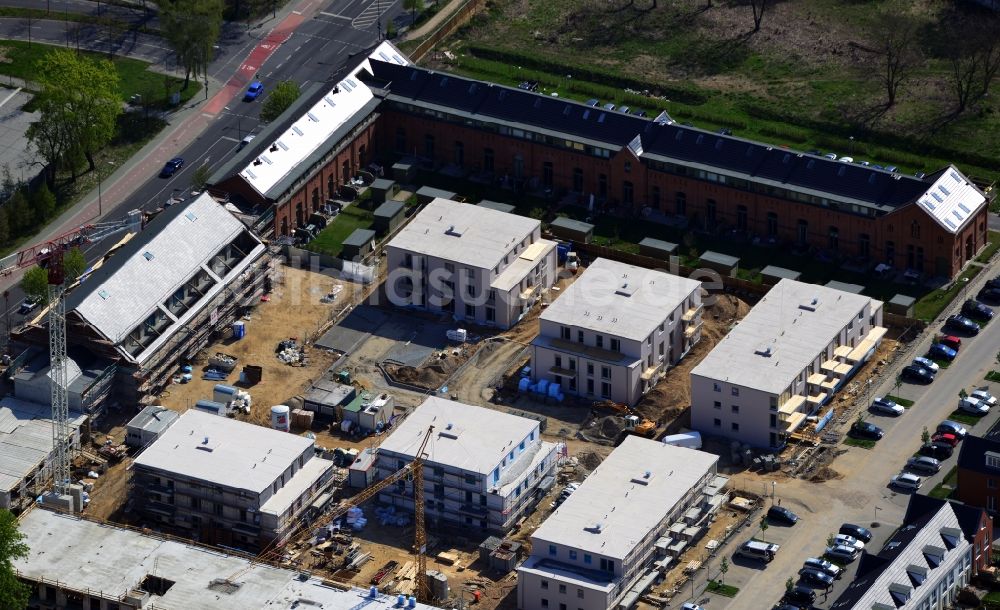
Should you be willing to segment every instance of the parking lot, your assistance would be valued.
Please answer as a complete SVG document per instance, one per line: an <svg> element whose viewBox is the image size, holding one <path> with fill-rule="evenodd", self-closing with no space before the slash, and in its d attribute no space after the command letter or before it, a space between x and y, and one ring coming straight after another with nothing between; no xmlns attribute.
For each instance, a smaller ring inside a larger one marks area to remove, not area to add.
<svg viewBox="0 0 1000 610"><path fill-rule="evenodd" d="M867 414L867 420L881 427L886 435L871 449L838 444L839 455L831 466L840 476L823 482L746 472L735 475L730 485L774 496L773 501L794 511L801 518L795 526L770 525L761 536L759 518L696 574L696 600L708 610L771 608L782 596L787 578L795 579L804 559L822 555L829 535L836 532L844 521L870 528L875 538L865 547L876 553L901 523L910 496L888 487L889 480L920 447L923 427L933 434L939 422L950 417L957 407L960 391L986 385L994 395L1000 393L1000 384L984 381L985 374L997 368L996 354L1000 344L1000 323L992 321L976 337L962 337L962 345L955 360L928 385L905 383L896 388L895 371L926 352L934 336L941 333L941 324L930 327L871 392L871 398L891 394L914 401L913 405L900 417ZM733 557L738 545L754 536L782 546L770 565ZM729 558L730 568L725 576L725 583L741 589L734 599L704 592L706 580L719 577L719 562L724 555ZM828 593L817 589L816 608L828 608L851 580L857 565L856 560ZM942 461L940 473L924 478L920 493L929 493L957 462L959 446L952 457ZM974 425L965 424L970 434L982 434L999 419L996 408ZM975 295L979 286L995 273L987 272L950 309L956 310L964 299ZM677 607L693 598L690 592L678 596L668 607Z"/></svg>

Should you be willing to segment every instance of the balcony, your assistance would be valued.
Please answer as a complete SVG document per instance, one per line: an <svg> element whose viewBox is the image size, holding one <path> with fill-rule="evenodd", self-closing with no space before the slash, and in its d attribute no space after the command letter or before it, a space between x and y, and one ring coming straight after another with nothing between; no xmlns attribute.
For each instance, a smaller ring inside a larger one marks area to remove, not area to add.
<svg viewBox="0 0 1000 610"><path fill-rule="evenodd" d="M779 418L783 421L789 421L793 415L799 412L801 408L806 402L806 397L798 394L793 395L778 408Z"/></svg>
<svg viewBox="0 0 1000 610"><path fill-rule="evenodd" d="M660 370L662 367L661 363L656 365L645 368L641 375L641 380L645 381L649 381L653 379L658 375Z"/></svg>
<svg viewBox="0 0 1000 610"><path fill-rule="evenodd" d="M681 317L681 321L685 323L689 323L695 320L698 315L703 309L703 304L699 303L696 307L689 308Z"/></svg>
<svg viewBox="0 0 1000 610"><path fill-rule="evenodd" d="M568 369L557 366L553 366L549 368L549 372L555 375L571 377L576 377L577 371L572 369Z"/></svg>
<svg viewBox="0 0 1000 610"><path fill-rule="evenodd" d="M800 412L794 412L785 421L786 425L784 431L786 433L791 433L797 431L807 419L806 413Z"/></svg>
<svg viewBox="0 0 1000 610"><path fill-rule="evenodd" d="M819 392L815 394L810 393L806 400L813 408L817 408L826 402L826 401L829 396L828 392Z"/></svg>
<svg viewBox="0 0 1000 610"><path fill-rule="evenodd" d="M690 324L685 328L684 333L684 338L688 339L692 338L701 329L702 325L700 318L699 317L697 324Z"/></svg>

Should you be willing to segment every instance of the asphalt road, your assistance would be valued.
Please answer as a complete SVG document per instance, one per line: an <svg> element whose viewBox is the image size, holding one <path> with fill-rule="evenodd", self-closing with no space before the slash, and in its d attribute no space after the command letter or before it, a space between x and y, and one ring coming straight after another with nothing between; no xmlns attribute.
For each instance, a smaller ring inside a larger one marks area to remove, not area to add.
<svg viewBox="0 0 1000 610"><path fill-rule="evenodd" d="M916 401L914 405L898 418L870 415L866 418L885 430L885 437L871 450L843 445L836 448L846 452L836 457L831 467L844 477L819 483L799 479L777 478L775 488L759 477L734 476L731 485L736 489L747 488L757 493L774 494L775 500L798 514L801 520L793 527L770 526L762 536L768 541L780 544L781 549L772 563L765 565L731 557L736 545L754 536L761 537L756 521L706 564L712 577L717 577L719 559L724 555L730 558L731 567L725 578L726 583L741 588L735 599L707 594L698 595L698 601L708 610L757 610L771 607L782 595L787 577L795 579L804 559L822 554L828 534L837 532L841 523L850 522L868 527L877 522L871 547L875 553L902 521L909 496L888 487L889 478L900 471L907 460L921 445L921 432L925 426L931 432L957 408L959 390L988 385L994 395L1000 394L1000 384L984 382L985 373L998 367L995 360L1000 340L1000 308L994 308L999 315L975 337L965 338L958 356L948 369L941 370L933 383L926 386L904 383L898 390L894 387L895 371L925 352L939 327L931 328L892 364L892 370L881 376L878 384L872 388L871 397L893 394ZM816 608L828 608L850 581L857 566L856 561L827 597L819 590ZM943 462L940 474L925 479L920 493L928 493L957 462L957 449L954 455ZM963 299L974 295L984 281L996 275L997 264L983 273L953 305L952 310L959 307ZM974 426L966 425L971 434L981 433L990 428L1000 417L1000 409L995 409ZM702 590L707 577L703 569L697 576L697 589ZM670 608L691 599L687 589Z"/></svg>
<svg viewBox="0 0 1000 610"><path fill-rule="evenodd" d="M186 197L191 189L191 175L196 167L205 164L212 170L232 155L242 137L259 130L260 101L243 103L241 93L256 72L266 88L286 79L302 85L327 80L350 62L358 60L351 56L377 43L378 17L384 30L386 19L400 17L403 11L400 0L338 0L322 2L301 1L276 19L251 28L238 24L226 24L219 43L216 57L209 68L210 86L206 95L212 101L168 128L169 137L145 157L134 160L134 167L105 180L101 218L122 219L130 209L156 209L172 196ZM163 69L173 69L172 55L161 40L147 35L122 34L135 43L127 47L128 40L118 40L116 50L151 62ZM67 23L56 20L32 20L31 39L67 45ZM86 24L81 27L81 47L106 52L108 48L107 33ZM16 285L9 286L5 295L5 314L1 321L17 325L22 319L16 311L24 295ZM21 19L0 19L0 38L27 39L27 24ZM158 179L159 166L174 155L184 157L186 165L170 179ZM82 223L75 217L51 225L37 243ZM87 246L88 259L93 260L110 245L98 243ZM2 5L35 4L40 0L3 0ZM61 0L82 9L91 3L84 0ZM259 66L250 64L251 56L267 56ZM94 208L93 217L98 211L93 202L85 204Z"/></svg>

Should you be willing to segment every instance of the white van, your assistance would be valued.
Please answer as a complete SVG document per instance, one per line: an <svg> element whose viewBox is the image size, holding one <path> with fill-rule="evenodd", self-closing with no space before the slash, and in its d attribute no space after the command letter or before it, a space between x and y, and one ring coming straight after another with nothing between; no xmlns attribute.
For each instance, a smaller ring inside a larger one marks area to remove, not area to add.
<svg viewBox="0 0 1000 610"><path fill-rule="evenodd" d="M780 548L780 545L754 540L750 540L741 545L737 552L737 555L766 562L771 562Z"/></svg>

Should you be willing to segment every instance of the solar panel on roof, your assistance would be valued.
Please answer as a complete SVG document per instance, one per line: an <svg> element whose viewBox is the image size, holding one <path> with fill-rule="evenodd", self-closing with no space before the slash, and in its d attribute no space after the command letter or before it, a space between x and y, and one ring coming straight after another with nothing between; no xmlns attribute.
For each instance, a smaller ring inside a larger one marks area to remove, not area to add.
<svg viewBox="0 0 1000 610"><path fill-rule="evenodd" d="M958 205L959 208L966 213L971 213L971 211L965 204L960 202Z"/></svg>
<svg viewBox="0 0 1000 610"><path fill-rule="evenodd" d="M841 177L845 175L847 167L846 165L841 165L838 169L837 175Z"/></svg>
<svg viewBox="0 0 1000 610"><path fill-rule="evenodd" d="M311 121L315 122L319 122L319 118L311 112L307 112L307 116Z"/></svg>
<svg viewBox="0 0 1000 610"><path fill-rule="evenodd" d="M958 220L961 222L963 218L962 214L958 211L953 209L952 213L956 218Z"/></svg>
<svg viewBox="0 0 1000 610"><path fill-rule="evenodd" d="M699 134L696 139L696 144L700 144L699 145L703 142L704 136L704 134Z"/></svg>
<svg viewBox="0 0 1000 610"><path fill-rule="evenodd" d="M603 123L606 115L605 113L601 113L598 118L597 121L599 123Z"/></svg>
<svg viewBox="0 0 1000 610"><path fill-rule="evenodd" d="M953 230L957 229L957 226L949 219L945 219L944 221L946 225L947 225Z"/></svg>
<svg viewBox="0 0 1000 610"><path fill-rule="evenodd" d="M877 176L877 174L873 172L871 172L869 176L868 182L871 184L874 184L876 180Z"/></svg>
<svg viewBox="0 0 1000 610"><path fill-rule="evenodd" d="M411 73L410 79L411 81L416 80L418 74L419 73L415 71Z"/></svg>
<svg viewBox="0 0 1000 610"><path fill-rule="evenodd" d="M783 156L782 161L783 164L787 164L790 162L791 156L791 155L787 153Z"/></svg>
<svg viewBox="0 0 1000 610"><path fill-rule="evenodd" d="M303 136L304 132L297 126L292 126L292 130L296 135Z"/></svg>
<svg viewBox="0 0 1000 610"><path fill-rule="evenodd" d="M925 199L925 200L921 201L932 211L936 209L936 207L934 203L930 201Z"/></svg>
<svg viewBox="0 0 1000 610"><path fill-rule="evenodd" d="M589 109L585 109L582 115L582 119L586 121L589 117L590 110Z"/></svg>
<svg viewBox="0 0 1000 610"><path fill-rule="evenodd" d="M810 159L807 163L806 168L812 170L815 164L815 160L814 159Z"/></svg>
<svg viewBox="0 0 1000 610"><path fill-rule="evenodd" d="M675 136L675 140L679 141L682 140L684 133L682 130L678 130Z"/></svg>
<svg viewBox="0 0 1000 610"><path fill-rule="evenodd" d="M959 175L956 171L952 170L950 173L951 178L957 183L961 183L962 181L961 177Z"/></svg>
<svg viewBox="0 0 1000 610"><path fill-rule="evenodd" d="M281 149L286 151L289 150L289 147L281 141L279 140L277 143L278 145Z"/></svg>
<svg viewBox="0 0 1000 610"><path fill-rule="evenodd" d="M950 193L947 188L943 185L939 185L939 189L945 196L949 196L951 194Z"/></svg>
<svg viewBox="0 0 1000 610"><path fill-rule="evenodd" d="M384 52L380 51L379 55L384 61L389 62L390 60L389 56Z"/></svg>
<svg viewBox="0 0 1000 610"><path fill-rule="evenodd" d="M716 139L715 148L717 150L721 150L724 140L720 138Z"/></svg>
<svg viewBox="0 0 1000 610"><path fill-rule="evenodd" d="M324 100L327 104L331 106L331 107L336 105L332 98L328 96L324 96Z"/></svg>
<svg viewBox="0 0 1000 610"><path fill-rule="evenodd" d="M564 109L563 111L563 115L568 116L570 113L572 108L571 106L567 104Z"/></svg>
<svg viewBox="0 0 1000 610"><path fill-rule="evenodd" d="M352 87L353 86L349 85L346 81L342 83L342 85L347 92L350 92L352 89Z"/></svg>
<svg viewBox="0 0 1000 610"><path fill-rule="evenodd" d="M446 76L442 78L443 79L439 82L439 86L443 87L447 84L448 80L449 80L447 76Z"/></svg>
<svg viewBox="0 0 1000 610"><path fill-rule="evenodd" d="M349 78L345 80L353 87L357 87L357 83L351 79Z"/></svg>

